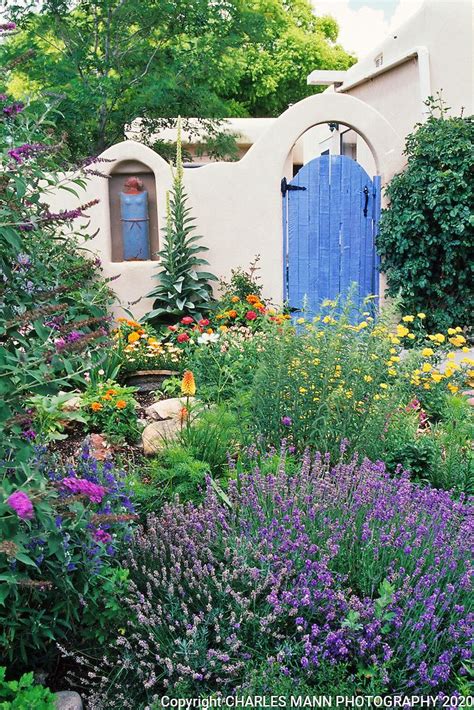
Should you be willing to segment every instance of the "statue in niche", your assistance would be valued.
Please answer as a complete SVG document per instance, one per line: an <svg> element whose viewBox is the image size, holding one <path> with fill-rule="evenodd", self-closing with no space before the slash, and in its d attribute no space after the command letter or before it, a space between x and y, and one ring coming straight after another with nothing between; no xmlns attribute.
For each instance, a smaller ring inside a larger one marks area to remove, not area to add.
<svg viewBox="0 0 474 710"><path fill-rule="evenodd" d="M144 183L137 177L129 177L124 184L124 191L120 193L120 201L122 232L123 254L124 260L150 260L149 222L148 201L148 193L144 188Z"/></svg>

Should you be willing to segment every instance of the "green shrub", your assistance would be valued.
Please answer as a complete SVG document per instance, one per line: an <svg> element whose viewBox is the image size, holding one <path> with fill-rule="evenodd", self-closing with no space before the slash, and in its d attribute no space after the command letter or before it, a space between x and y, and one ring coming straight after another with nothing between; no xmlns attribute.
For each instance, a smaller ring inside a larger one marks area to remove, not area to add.
<svg viewBox="0 0 474 710"><path fill-rule="evenodd" d="M110 441L136 440L139 436L136 411L137 404L132 395L136 390L132 387L125 387L110 381L100 381L96 384L90 384L82 398L87 425L90 430L104 433Z"/></svg>
<svg viewBox="0 0 474 710"><path fill-rule="evenodd" d="M35 683L32 672L22 675L19 680L6 681L6 671L5 667L0 667L0 710L55 710L56 706L54 696L49 689Z"/></svg>
<svg viewBox="0 0 474 710"><path fill-rule="evenodd" d="M429 326L439 329L453 325L470 326L474 307L474 292L472 288L472 217L470 210L473 200L473 183L471 178L474 126L472 117L449 117L440 98L427 101L432 113L424 124L418 124L414 133L408 135L405 151L407 165L404 171L393 178L386 190L391 205L382 213L377 246L387 278L389 296L402 296L404 312L426 311ZM439 108L439 117L434 115Z"/></svg>

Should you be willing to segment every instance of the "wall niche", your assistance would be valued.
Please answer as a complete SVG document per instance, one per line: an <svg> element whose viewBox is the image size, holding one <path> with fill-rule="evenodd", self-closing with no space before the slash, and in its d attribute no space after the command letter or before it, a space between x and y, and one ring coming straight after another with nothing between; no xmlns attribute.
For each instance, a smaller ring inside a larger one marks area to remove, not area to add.
<svg viewBox="0 0 474 710"><path fill-rule="evenodd" d="M111 252L112 262L158 260L157 252L159 248L159 240L156 183L155 176L148 166L139 161L125 160L114 167L109 180L109 197L111 228Z"/></svg>

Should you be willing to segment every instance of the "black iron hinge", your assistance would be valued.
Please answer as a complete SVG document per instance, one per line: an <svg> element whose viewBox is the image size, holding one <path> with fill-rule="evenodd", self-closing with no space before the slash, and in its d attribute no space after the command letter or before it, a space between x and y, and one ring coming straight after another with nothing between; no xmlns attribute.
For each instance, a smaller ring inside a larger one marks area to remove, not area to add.
<svg viewBox="0 0 474 710"><path fill-rule="evenodd" d="M302 186L293 185L288 183L285 177L281 180L281 192L284 197L288 191L305 190L306 190L306 187Z"/></svg>

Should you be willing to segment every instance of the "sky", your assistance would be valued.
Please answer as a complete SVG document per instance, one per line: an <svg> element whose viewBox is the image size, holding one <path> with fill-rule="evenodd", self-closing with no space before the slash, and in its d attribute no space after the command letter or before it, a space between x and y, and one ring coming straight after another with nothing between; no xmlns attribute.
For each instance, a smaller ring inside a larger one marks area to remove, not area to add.
<svg viewBox="0 0 474 710"><path fill-rule="evenodd" d="M340 31L338 42L347 50L355 53L359 59L385 39L386 36L418 10L422 4L423 0L311 0L317 15L330 14L339 22Z"/></svg>

